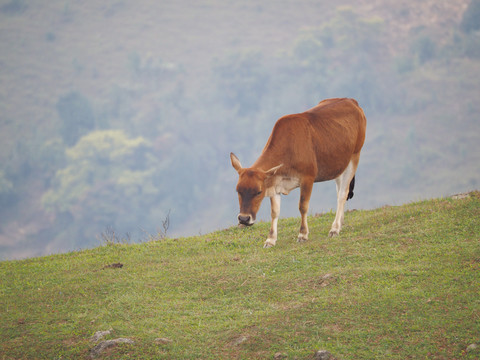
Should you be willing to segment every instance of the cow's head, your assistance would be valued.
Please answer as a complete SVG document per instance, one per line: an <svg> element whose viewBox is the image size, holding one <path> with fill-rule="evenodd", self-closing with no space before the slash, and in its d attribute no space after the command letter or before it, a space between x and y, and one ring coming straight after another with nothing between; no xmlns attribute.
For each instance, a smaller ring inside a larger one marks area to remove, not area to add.
<svg viewBox="0 0 480 360"><path fill-rule="evenodd" d="M239 224L250 226L254 224L256 220L256 215L260 207L262 201L265 196L266 187L264 182L276 173L276 172L283 164L277 166L267 171L249 168L243 168L238 158L232 153L230 155L232 165L239 174L239 178L236 189L239 197L240 212L238 216Z"/></svg>

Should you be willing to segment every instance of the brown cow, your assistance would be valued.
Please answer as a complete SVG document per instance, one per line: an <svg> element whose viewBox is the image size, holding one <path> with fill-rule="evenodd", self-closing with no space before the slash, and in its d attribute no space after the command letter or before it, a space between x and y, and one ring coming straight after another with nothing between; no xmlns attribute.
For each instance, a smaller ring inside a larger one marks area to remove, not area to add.
<svg viewBox="0 0 480 360"><path fill-rule="evenodd" d="M238 158L232 152L230 156L232 165L240 175L236 190L239 196L240 210L238 220L240 224L249 226L255 223L256 215L264 197L270 197L272 222L270 232L264 247L274 246L277 239L277 226L280 209L280 194L286 195L292 190L300 186L299 208L301 215L301 225L298 237L299 242L308 240L307 214L313 183L335 179L337 191L337 213L328 236L338 235L343 224L345 202L352 197L355 180L355 175L365 137L366 127L366 118L363 111L354 99L325 99L313 108L302 113L284 116L277 121L259 159L249 168L243 168Z"/></svg>

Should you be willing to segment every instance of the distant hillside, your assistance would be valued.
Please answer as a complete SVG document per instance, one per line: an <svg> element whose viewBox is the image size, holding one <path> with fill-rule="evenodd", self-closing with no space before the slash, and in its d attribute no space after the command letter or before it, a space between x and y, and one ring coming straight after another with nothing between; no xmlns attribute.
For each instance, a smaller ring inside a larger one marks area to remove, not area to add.
<svg viewBox="0 0 480 360"><path fill-rule="evenodd" d="M356 195L350 206L364 209L477 189L480 183L480 102L480 36L461 24L476 12L470 1L341 1L261 1L143 1L113 0L105 2L52 0L45 4L16 0L0 0L0 259L27 257L96 246L105 228L138 241L163 230L161 222L170 214L169 236L181 236L207 232L234 224L236 211L235 176L227 157L233 150L245 164L251 164L262 149L275 120L282 115L303 111L327 97L355 97L366 111L368 122L367 137L359 169ZM326 212L335 205L335 186L330 184L315 186L310 213ZM281 216L297 216L297 200L294 193L285 199ZM261 218L268 218L269 209L262 209Z"/></svg>
<svg viewBox="0 0 480 360"><path fill-rule="evenodd" d="M110 235L103 246L89 250L26 260L0 262L0 333L2 340L1 354L3 359L43 358L160 359L311 359L317 350L326 350L338 359L392 359L421 358L444 359L477 359L480 355L479 338L480 192L366 211L354 211L346 214L345 226L340 236L333 238L327 236L334 213L328 213L310 218L311 236L307 243L296 243L299 218L280 219L278 246L268 249L261 248L270 224L264 222L244 230L235 227L197 237L170 239L156 239L137 245L125 244L123 239ZM120 338L130 342L110 347L97 355L101 342ZM99 331L109 331L96 340L91 337Z"/></svg>

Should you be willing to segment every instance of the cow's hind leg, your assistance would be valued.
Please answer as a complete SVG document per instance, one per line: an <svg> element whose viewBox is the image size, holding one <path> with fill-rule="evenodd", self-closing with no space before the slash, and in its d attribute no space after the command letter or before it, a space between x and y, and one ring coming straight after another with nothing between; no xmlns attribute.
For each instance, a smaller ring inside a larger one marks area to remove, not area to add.
<svg viewBox="0 0 480 360"><path fill-rule="evenodd" d="M301 225L297 241L302 242L308 240L308 232L309 234L307 219L308 208L314 182L313 179L304 179L303 183L301 184L300 193L299 209L301 216Z"/></svg>
<svg viewBox="0 0 480 360"><path fill-rule="evenodd" d="M345 170L340 176L335 179L337 191L337 207L336 216L329 233L329 237L335 236L339 234L344 221L344 207L348 197L351 192L353 197L353 189L349 187L352 183L358 165L359 155L354 156Z"/></svg>

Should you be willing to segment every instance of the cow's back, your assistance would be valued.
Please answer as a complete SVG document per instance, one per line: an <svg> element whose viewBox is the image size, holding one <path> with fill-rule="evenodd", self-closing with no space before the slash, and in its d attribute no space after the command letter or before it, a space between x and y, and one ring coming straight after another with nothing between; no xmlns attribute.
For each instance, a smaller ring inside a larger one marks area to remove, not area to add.
<svg viewBox="0 0 480 360"><path fill-rule="evenodd" d="M343 172L347 166L353 154L360 152L365 136L366 121L362 110L354 99L326 99L313 108L303 113L284 116L278 120L260 158L256 161L256 165L267 168L283 163L283 167L279 170L286 175L312 176L317 181L324 181L333 179Z"/></svg>
<svg viewBox="0 0 480 360"><path fill-rule="evenodd" d="M347 98L325 99L315 107L304 113L309 114L311 123L314 128L320 131L318 134L321 139L327 143L332 142L336 143L341 142L342 138L348 137L348 140L354 142L352 153L359 153L363 145L365 139L366 123L366 118L363 111L356 100Z"/></svg>

